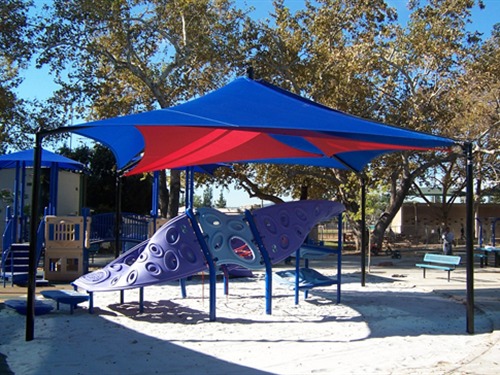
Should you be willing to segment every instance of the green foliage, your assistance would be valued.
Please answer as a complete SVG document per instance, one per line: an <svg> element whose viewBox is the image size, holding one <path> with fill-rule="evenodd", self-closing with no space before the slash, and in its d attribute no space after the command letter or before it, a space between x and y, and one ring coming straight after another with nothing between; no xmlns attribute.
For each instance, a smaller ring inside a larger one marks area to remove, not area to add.
<svg viewBox="0 0 500 375"><path fill-rule="evenodd" d="M292 13L283 0L275 0L271 21L251 20L229 0L103 0L57 0L46 4L34 30L27 21L30 2L1 0L0 54L0 153L10 144L27 145L27 137L35 126L54 127L74 116L80 119L97 119L174 105L223 85L250 64L258 76L295 93L340 110L394 125L475 142L476 194L478 200L498 179L500 69L499 42L500 26L496 25L490 40L485 41L469 27L471 10L486 5L481 1L466 0L440 1L409 1L409 24L399 25L395 9L382 0L308 0L303 10ZM464 184L464 163L461 149L442 152L396 153L375 159L361 175L348 171L281 165L235 165L233 169L221 169L210 182L224 188L233 183L252 197L279 203L284 195L296 199L338 199L347 206L353 224L360 219L360 181L363 176L369 194L368 211L373 220L377 220L375 238L381 235L398 210L410 188L417 184L436 182L447 188L454 189ZM37 65L48 65L60 88L47 103L33 103L28 107L12 91L19 83L19 72L35 49L40 49ZM87 151L86 163L97 176L88 184L97 193L88 195L99 209L107 210L114 205L114 161L102 148ZM162 173L162 213L170 196L175 201L180 189L179 175L172 172L169 184ZM148 194L134 188L129 204ZM124 190L136 183L125 181ZM202 176L198 184L209 178Z"/></svg>
<svg viewBox="0 0 500 375"><path fill-rule="evenodd" d="M213 205L212 200L213 202L213 188L210 186L206 186L203 192L202 202L201 203L202 207L212 207Z"/></svg>
<svg viewBox="0 0 500 375"><path fill-rule="evenodd" d="M15 148L24 146L27 141L27 115L25 105L25 101L17 96L16 90L22 81L22 69L26 67L28 62L32 55L34 47L32 43L32 29L29 22L28 11L32 5L32 1L12 0L0 0L0 153L4 153L8 147Z"/></svg>
<svg viewBox="0 0 500 375"><path fill-rule="evenodd" d="M106 212L112 212L116 210L116 166L114 157L110 150L103 146L97 144L92 148L85 146L81 146L72 151L65 147L60 149L61 154L78 161L84 164L88 170L88 174L86 177L86 206L92 209L97 213ZM140 214L149 214L151 209L152 193L152 178L150 175L142 176L137 176L121 177L122 199L121 208L123 212L130 212Z"/></svg>
<svg viewBox="0 0 500 375"><path fill-rule="evenodd" d="M215 203L215 207L218 208L223 208L227 207L227 202L225 198L224 197L223 192L221 189L218 200Z"/></svg>
<svg viewBox="0 0 500 375"><path fill-rule="evenodd" d="M13 194L11 190L9 189L0 189L0 199L7 205L11 204L13 201Z"/></svg>
<svg viewBox="0 0 500 375"><path fill-rule="evenodd" d="M230 0L178 0L174 1L154 0L110 0L102 1L78 0L56 0L45 6L45 11L37 25L37 42L41 49L37 62L39 66L48 65L61 86L52 99L61 108L71 109L80 118L97 119L168 107L204 93L225 84L245 63L241 32L246 13L235 8ZM160 187L160 203L162 215L176 216L180 194L179 171L171 171L170 185L162 183ZM162 172L161 179L166 183L166 175Z"/></svg>

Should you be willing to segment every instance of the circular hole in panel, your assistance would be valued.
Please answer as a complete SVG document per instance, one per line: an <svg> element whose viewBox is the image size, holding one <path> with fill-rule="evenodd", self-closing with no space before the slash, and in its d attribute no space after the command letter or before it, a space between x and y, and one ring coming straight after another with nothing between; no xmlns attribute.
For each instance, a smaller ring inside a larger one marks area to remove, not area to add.
<svg viewBox="0 0 500 375"><path fill-rule="evenodd" d="M181 231L184 235L185 234L188 232L188 228L187 225L183 224L181 227Z"/></svg>
<svg viewBox="0 0 500 375"><path fill-rule="evenodd" d="M180 236L179 233L178 229L175 227L172 227L168 228L165 235L166 237L166 241L170 244L175 244L178 240Z"/></svg>
<svg viewBox="0 0 500 375"><path fill-rule="evenodd" d="M271 248L272 253L277 253L278 251L278 247L275 245L277 244L273 244Z"/></svg>
<svg viewBox="0 0 500 375"><path fill-rule="evenodd" d="M124 261L125 264L129 266L130 266L138 259L134 256L129 256L131 257L127 257Z"/></svg>
<svg viewBox="0 0 500 375"><path fill-rule="evenodd" d="M167 251L164 257L164 260L166 268L171 271L175 271L178 269L179 265L179 260L176 255L173 251Z"/></svg>
<svg viewBox="0 0 500 375"><path fill-rule="evenodd" d="M218 233L212 237L211 244L212 245L211 247L214 251L218 251L221 250L224 244L224 237L222 234Z"/></svg>
<svg viewBox="0 0 500 375"><path fill-rule="evenodd" d="M120 270L124 267L120 264L112 264L114 265L110 265L110 267L113 271L117 272L122 271Z"/></svg>
<svg viewBox="0 0 500 375"><path fill-rule="evenodd" d="M204 221L205 222L210 225L214 227L219 227L221 226L221 222L219 218L216 215L212 214L207 214L202 217Z"/></svg>
<svg viewBox="0 0 500 375"><path fill-rule="evenodd" d="M98 283L103 281L107 279L110 275L109 271L105 270L97 270L99 271L92 272L83 276L87 281L94 283Z"/></svg>
<svg viewBox="0 0 500 375"><path fill-rule="evenodd" d="M289 240L288 236L284 235L281 235L280 238L280 244L281 248L286 249L289 247Z"/></svg>
<svg viewBox="0 0 500 375"><path fill-rule="evenodd" d="M299 226L295 226L295 232L298 237L301 238L304 236L304 232L303 228L302 228Z"/></svg>
<svg viewBox="0 0 500 375"><path fill-rule="evenodd" d="M193 249L187 246L183 246L179 251L180 256L188 262L193 264L196 263L197 259L197 257Z"/></svg>
<svg viewBox="0 0 500 375"><path fill-rule="evenodd" d="M156 257L162 257L163 255L163 249L159 246L158 245L153 243L149 246L149 250L151 254L152 255Z"/></svg>
<svg viewBox="0 0 500 375"><path fill-rule="evenodd" d="M277 232L277 228L275 222L269 217L265 217L263 220L264 225L269 232L273 234L276 234Z"/></svg>
<svg viewBox="0 0 500 375"><path fill-rule="evenodd" d="M155 276L156 276L160 275L162 271L160 267L156 264L152 262L150 262L146 264L146 270L151 274Z"/></svg>
<svg viewBox="0 0 500 375"><path fill-rule="evenodd" d="M290 221L288 213L286 211L282 211L279 216L279 220L282 226L287 227L289 226L289 223Z"/></svg>
<svg viewBox="0 0 500 375"><path fill-rule="evenodd" d="M299 208L298 207L295 211L296 216L302 221L307 221L307 214L303 209Z"/></svg>
<svg viewBox="0 0 500 375"><path fill-rule="evenodd" d="M253 260L255 259L255 255L249 244L244 240L238 237L232 237L230 241L230 245L232 250L238 257L243 259L246 260Z"/></svg>
<svg viewBox="0 0 500 375"><path fill-rule="evenodd" d="M130 284L134 284L138 277L138 273L137 270L134 270L130 272L127 277L127 283Z"/></svg>
<svg viewBox="0 0 500 375"><path fill-rule="evenodd" d="M110 281L110 285L114 286L115 285L116 285L120 277L118 276L114 278Z"/></svg>
<svg viewBox="0 0 500 375"><path fill-rule="evenodd" d="M231 229L238 232L243 230L245 227L245 226L242 222L234 220L233 220L229 222L228 225Z"/></svg>
<svg viewBox="0 0 500 375"><path fill-rule="evenodd" d="M147 252L143 251L139 256L137 260L139 262L143 262L147 260L148 259L148 255Z"/></svg>

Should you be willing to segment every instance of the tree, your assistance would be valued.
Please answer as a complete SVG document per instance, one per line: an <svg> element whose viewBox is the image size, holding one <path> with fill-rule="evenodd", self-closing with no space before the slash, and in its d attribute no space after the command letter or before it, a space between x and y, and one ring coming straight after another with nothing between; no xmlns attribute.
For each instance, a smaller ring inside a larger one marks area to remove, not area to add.
<svg viewBox="0 0 500 375"><path fill-rule="evenodd" d="M215 203L215 207L220 208L225 208L227 206L227 202L224 197L223 192L223 190L221 189L218 200Z"/></svg>
<svg viewBox="0 0 500 375"><path fill-rule="evenodd" d="M116 165L114 161L114 157L109 149L96 143L93 148L85 145L79 147L73 150L63 147L58 151L62 154L85 165L88 173L86 176L86 200L85 205L97 213L114 212L116 208L117 182ZM121 208L123 212L129 212L146 215L150 213L151 209L152 193L152 178L148 175L138 175L136 176L121 177L121 181L122 197Z"/></svg>
<svg viewBox="0 0 500 375"><path fill-rule="evenodd" d="M213 190L211 186L207 186L204 190L203 192L202 203L201 202L202 207L212 207L213 194Z"/></svg>
<svg viewBox="0 0 500 375"><path fill-rule="evenodd" d="M16 89L22 81L20 73L27 65L33 53L32 34L32 29L29 23L28 12L32 5L32 1L14 0L0 0L0 153L4 153L8 147L21 148L27 144L29 139L27 135L32 132L27 123L26 103L16 95Z"/></svg>
<svg viewBox="0 0 500 375"><path fill-rule="evenodd" d="M479 34L466 31L472 7L477 4L482 7L482 1L410 2L411 15L407 26L403 27L396 23L397 15L384 1L321 0L307 4L306 10L291 14L282 1L275 1L274 26L259 22L252 28L253 54L252 63L260 75L282 87L334 108L367 118L408 128L446 136L456 136L457 124L453 122L454 116L451 105L454 98L448 93L453 93L466 65L473 60L480 41ZM374 234L374 241L380 246L385 231L401 206L411 186L432 167L453 164L460 166L461 149L450 152L414 153L399 153L374 160L367 171L357 176L345 171L332 171L328 175L332 191L345 204L356 225L360 199L360 182L362 177L369 191L375 187L375 183L385 186L390 195L384 211L376 223ZM253 167L243 172L244 178L265 181L267 187L273 184L266 176L272 176L277 181L272 167ZM308 185L306 178L281 185L286 190L293 185L294 197ZM295 175L289 167L279 167L284 176Z"/></svg>
<svg viewBox="0 0 500 375"><path fill-rule="evenodd" d="M292 15L282 1L275 1L274 26L260 21L253 27L254 53L252 64L260 76L288 90L334 108L369 118L374 118L374 109L378 96L376 88L371 81L372 71L368 70L374 58L372 52L373 46L390 37L390 27L396 20L396 13L382 1L371 2L342 0L322 0L308 3L305 10ZM294 198L337 198L343 202L354 217L359 209L359 177L351 172L304 167L282 166L255 166L240 173L246 180L243 188L266 200L279 201L276 195L289 195ZM266 186L265 191L257 191L257 187Z"/></svg>
<svg viewBox="0 0 500 375"><path fill-rule="evenodd" d="M88 0L55 0L51 6L45 5L45 16L40 20L38 42L43 50L37 64L49 64L61 87L53 99L63 107L70 108L79 116L94 119L129 114L161 107L165 108L221 86L227 79L244 65L244 54L240 45L242 24L246 17L244 12L235 9L230 0L177 0L173 1L157 0L109 0L96 2ZM160 175L160 203L162 216L177 216L180 190L180 171L172 170L168 189L166 173Z"/></svg>
<svg viewBox="0 0 500 375"><path fill-rule="evenodd" d="M486 195L494 194L500 185L500 160L498 156L500 151L500 24L495 24L491 38L485 42L477 52L477 57L467 65L465 73L458 81L457 87L454 98L450 101L452 110L454 115L453 120L458 126L463 137L473 142L474 164L475 171L474 176L474 199L476 206L476 212L479 205ZM458 186L465 184L465 174L458 174Z"/></svg>

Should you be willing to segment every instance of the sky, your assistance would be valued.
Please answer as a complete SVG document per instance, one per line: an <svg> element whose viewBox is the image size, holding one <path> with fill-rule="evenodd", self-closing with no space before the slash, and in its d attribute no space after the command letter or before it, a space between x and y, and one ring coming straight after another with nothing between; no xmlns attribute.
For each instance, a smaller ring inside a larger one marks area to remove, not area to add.
<svg viewBox="0 0 500 375"><path fill-rule="evenodd" d="M19 90L20 97L33 99L36 98L42 100L48 98L57 87L52 81L47 68L40 69L30 68L23 74L24 81ZM484 0L487 9L481 10L477 7L472 11L473 22L469 27L470 30L476 30L482 32L486 38L490 36L494 24L500 22L500 0ZM257 19L262 19L269 18L269 12L272 11L272 0L236 0L236 4L244 8L250 6L255 8L252 16ZM227 202L227 207L236 207L253 204L262 204L260 200L255 198L251 199L245 192L233 189L229 192L224 189L223 194ZM388 4L398 9L399 21L404 24L409 16L406 7L407 0L387 0ZM289 7L292 12L297 10L304 6L304 0L285 0L285 5ZM214 189L213 193L214 201L218 199L220 193L220 189ZM196 194L201 196L204 189L197 189ZM45 1L35 0L37 4ZM76 146L77 140L71 145Z"/></svg>

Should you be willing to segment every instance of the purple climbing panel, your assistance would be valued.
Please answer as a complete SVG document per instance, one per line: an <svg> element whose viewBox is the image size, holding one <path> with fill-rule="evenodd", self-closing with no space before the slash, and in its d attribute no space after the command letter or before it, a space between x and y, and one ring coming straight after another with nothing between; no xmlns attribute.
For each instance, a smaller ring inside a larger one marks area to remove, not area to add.
<svg viewBox="0 0 500 375"><path fill-rule="evenodd" d="M263 268L263 264L260 253L256 245L250 228L242 215L227 215L213 208L201 208L197 210L197 219L207 240L206 241L210 252L217 265L226 265L230 264L237 265L250 269L259 269Z"/></svg>
<svg viewBox="0 0 500 375"><path fill-rule="evenodd" d="M85 275L74 281L74 285L90 292L99 291L110 291L136 288L155 284L166 281L175 280L189 276L206 269L206 261L188 217L184 214L173 219L163 226L147 241L131 249L102 269Z"/></svg>
<svg viewBox="0 0 500 375"><path fill-rule="evenodd" d="M255 223L264 245L269 255L272 264L278 263L294 253L302 244L314 226L319 223L327 220L342 213L345 209L344 205L338 202L324 201L305 200L264 207L253 212L253 216Z"/></svg>

